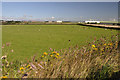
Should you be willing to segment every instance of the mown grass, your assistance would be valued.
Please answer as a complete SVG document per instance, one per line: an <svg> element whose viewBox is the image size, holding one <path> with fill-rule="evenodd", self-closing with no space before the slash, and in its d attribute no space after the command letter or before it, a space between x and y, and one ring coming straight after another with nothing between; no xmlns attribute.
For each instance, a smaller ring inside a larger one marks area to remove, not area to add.
<svg viewBox="0 0 120 80"><path fill-rule="evenodd" d="M119 32L116 30L109 29L93 28L84 26L76 25L3 25L2 28L2 44L6 44L6 42L7 42L11 43L11 47L8 49L12 50L13 48L14 52L13 53L9 53L9 60L11 61L18 60L25 61L26 57L27 59L31 59L31 56L35 55L36 53L39 57L43 52L48 51L49 47L50 48L54 49L58 51L62 49L68 48L70 46L75 46L76 44L80 46L83 46L89 42L93 41L95 38L98 39L102 36L107 37L107 39L111 39L109 38L113 35L115 35ZM5 54L3 51L3 55Z"/></svg>

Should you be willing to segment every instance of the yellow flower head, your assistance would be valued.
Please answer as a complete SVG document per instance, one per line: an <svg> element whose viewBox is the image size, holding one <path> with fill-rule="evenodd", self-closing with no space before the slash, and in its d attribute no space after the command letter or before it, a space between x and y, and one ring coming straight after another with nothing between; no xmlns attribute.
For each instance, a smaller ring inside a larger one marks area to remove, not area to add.
<svg viewBox="0 0 120 80"><path fill-rule="evenodd" d="M30 68L30 65L28 63L27 68Z"/></svg>
<svg viewBox="0 0 120 80"><path fill-rule="evenodd" d="M95 48L93 49L96 51L99 49Z"/></svg>
<svg viewBox="0 0 120 80"><path fill-rule="evenodd" d="M112 46L112 43L107 44L110 46Z"/></svg>
<svg viewBox="0 0 120 80"><path fill-rule="evenodd" d="M50 55L51 58L53 55Z"/></svg>
<svg viewBox="0 0 120 80"><path fill-rule="evenodd" d="M59 56L55 55L56 58L59 58L57 57Z"/></svg>
<svg viewBox="0 0 120 80"><path fill-rule="evenodd" d="M109 44L112 46L112 43Z"/></svg>
<svg viewBox="0 0 120 80"><path fill-rule="evenodd" d="M41 56L43 59L44 56L45 55Z"/></svg>
<svg viewBox="0 0 120 80"><path fill-rule="evenodd" d="M54 54L55 53L56 55L56 52L55 51L51 52Z"/></svg>
<svg viewBox="0 0 120 80"><path fill-rule="evenodd" d="M21 67L20 70L23 70L25 68Z"/></svg>
<svg viewBox="0 0 120 80"><path fill-rule="evenodd" d="M59 56L59 53L56 53L57 56Z"/></svg>
<svg viewBox="0 0 120 80"><path fill-rule="evenodd" d="M7 76L3 76L2 78L7 78Z"/></svg>
<svg viewBox="0 0 120 80"><path fill-rule="evenodd" d="M106 42L104 45L106 46Z"/></svg>
<svg viewBox="0 0 120 80"><path fill-rule="evenodd" d="M48 55L48 53L44 52L44 55Z"/></svg>
<svg viewBox="0 0 120 80"><path fill-rule="evenodd" d="M95 45L92 45L92 48L95 48Z"/></svg>

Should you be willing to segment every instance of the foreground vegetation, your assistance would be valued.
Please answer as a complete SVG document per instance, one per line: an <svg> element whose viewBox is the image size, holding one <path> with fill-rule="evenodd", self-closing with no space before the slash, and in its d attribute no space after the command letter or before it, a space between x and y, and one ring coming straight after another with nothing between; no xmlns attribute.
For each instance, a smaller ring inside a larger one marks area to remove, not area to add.
<svg viewBox="0 0 120 80"><path fill-rule="evenodd" d="M3 74L2 78L76 78L95 79L101 79L110 78L114 78L117 76L113 76L113 74L120 71L118 62L119 60L118 41L118 35L114 35L116 36L111 36L111 39L109 40L105 37L103 37L98 40L94 39L94 41L93 41L82 47L81 48L78 44L74 47L69 47L69 49L62 49L59 51L57 51L51 48L47 51L40 55L39 58L36 58L37 55L33 56L32 61L26 59L27 62L25 63L19 60L19 61L16 60L12 62L10 62L6 59L11 56L8 56L8 54L2 56L2 69ZM3 46L4 48L2 49L4 49L10 46L10 45L8 42L7 44ZM14 51L12 50L6 49L7 53L10 53Z"/></svg>

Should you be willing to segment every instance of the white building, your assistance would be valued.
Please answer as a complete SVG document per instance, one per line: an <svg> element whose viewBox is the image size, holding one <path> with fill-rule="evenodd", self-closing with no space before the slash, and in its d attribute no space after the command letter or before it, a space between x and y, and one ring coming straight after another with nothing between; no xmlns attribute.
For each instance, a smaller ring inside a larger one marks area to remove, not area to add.
<svg viewBox="0 0 120 80"><path fill-rule="evenodd" d="M61 21L57 21L55 22L62 23L62 21Z"/></svg>
<svg viewBox="0 0 120 80"><path fill-rule="evenodd" d="M100 23L100 21L85 21L85 23Z"/></svg>

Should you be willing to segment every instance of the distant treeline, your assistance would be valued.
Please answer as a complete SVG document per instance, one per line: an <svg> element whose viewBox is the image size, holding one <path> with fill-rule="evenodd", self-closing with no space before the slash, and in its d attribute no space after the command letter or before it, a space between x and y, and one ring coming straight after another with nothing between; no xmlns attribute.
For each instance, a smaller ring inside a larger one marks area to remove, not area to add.
<svg viewBox="0 0 120 80"><path fill-rule="evenodd" d="M23 24L27 24L27 22L21 21L2 21L2 25L14 25Z"/></svg>
<svg viewBox="0 0 120 80"><path fill-rule="evenodd" d="M29 21L2 21L2 25L35 25L42 24L40 25L45 24L78 24L75 22L60 22L62 23L54 22L46 22L34 21L35 22Z"/></svg>

